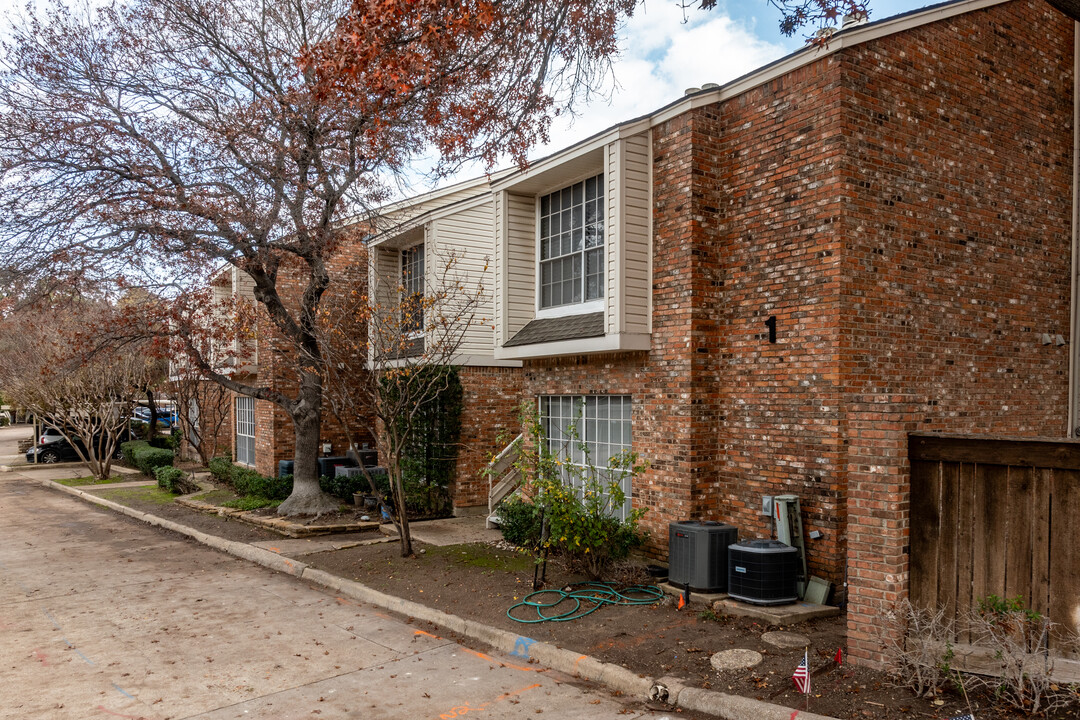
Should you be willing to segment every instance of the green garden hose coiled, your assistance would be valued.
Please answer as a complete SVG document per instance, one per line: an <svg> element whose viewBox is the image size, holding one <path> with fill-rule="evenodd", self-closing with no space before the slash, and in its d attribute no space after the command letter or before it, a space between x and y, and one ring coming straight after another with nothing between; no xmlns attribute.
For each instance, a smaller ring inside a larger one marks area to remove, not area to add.
<svg viewBox="0 0 1080 720"><path fill-rule="evenodd" d="M615 584L600 582L586 582L560 589L540 590L529 594L521 601L508 609L507 616L517 622L529 624L544 622L565 622L585 617L605 605L648 605L657 603L665 597L663 591L655 585L634 585L616 591ZM524 606L537 614L535 618L514 617L514 611Z"/></svg>

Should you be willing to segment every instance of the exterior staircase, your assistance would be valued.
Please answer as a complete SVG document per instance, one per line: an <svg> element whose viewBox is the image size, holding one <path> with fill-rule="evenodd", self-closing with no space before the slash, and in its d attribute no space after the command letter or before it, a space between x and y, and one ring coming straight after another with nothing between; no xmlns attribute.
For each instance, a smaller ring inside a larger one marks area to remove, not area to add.
<svg viewBox="0 0 1080 720"><path fill-rule="evenodd" d="M500 503L519 486L521 479L521 474L516 464L519 458L523 441L523 435L518 435L510 444L494 457L487 467L486 473L488 477L489 487L489 514L486 525L488 529L500 523L495 510Z"/></svg>

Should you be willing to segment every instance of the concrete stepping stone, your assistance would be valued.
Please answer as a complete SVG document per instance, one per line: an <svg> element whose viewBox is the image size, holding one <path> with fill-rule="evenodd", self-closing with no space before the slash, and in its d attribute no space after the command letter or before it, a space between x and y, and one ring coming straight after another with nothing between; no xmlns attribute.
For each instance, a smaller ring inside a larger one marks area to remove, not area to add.
<svg viewBox="0 0 1080 720"><path fill-rule="evenodd" d="M715 654L711 657L711 663L713 668L719 671L726 670L735 670L744 669L756 666L762 662L763 656L758 652L746 649L732 649L719 652Z"/></svg>
<svg viewBox="0 0 1080 720"><path fill-rule="evenodd" d="M761 639L765 642L775 647L787 649L800 648L806 648L810 643L810 637L797 633L782 631L771 631L763 634Z"/></svg>

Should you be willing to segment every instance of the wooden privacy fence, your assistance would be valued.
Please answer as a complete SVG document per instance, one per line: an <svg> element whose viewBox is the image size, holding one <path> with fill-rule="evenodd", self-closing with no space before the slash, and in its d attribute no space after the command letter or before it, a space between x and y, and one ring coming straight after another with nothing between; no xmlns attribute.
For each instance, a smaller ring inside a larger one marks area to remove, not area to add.
<svg viewBox="0 0 1080 720"><path fill-rule="evenodd" d="M1077 631L1080 624L1080 441L911 434L908 439L911 468L910 519L910 599L915 606L945 609L947 616L959 621L978 604L979 599L992 594L1005 598L1021 597L1027 607ZM959 622L961 643L968 641ZM1076 656L1061 646L1061 654Z"/></svg>

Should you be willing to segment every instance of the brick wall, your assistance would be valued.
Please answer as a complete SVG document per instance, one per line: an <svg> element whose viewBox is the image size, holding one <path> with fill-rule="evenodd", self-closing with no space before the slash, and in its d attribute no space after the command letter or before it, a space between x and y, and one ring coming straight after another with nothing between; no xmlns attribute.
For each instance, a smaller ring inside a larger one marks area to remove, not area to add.
<svg viewBox="0 0 1080 720"><path fill-rule="evenodd" d="M930 25L843 51L837 58L843 63L847 206L840 228L844 239L841 344L847 450L848 512L849 647L853 658L880 661L880 618L907 590L909 479L906 433L917 430L986 434L1065 436L1067 418L1068 347L1042 346L1039 333L1069 335L1073 26L1065 17L1042 2L1014 2Z"/></svg>
<svg viewBox="0 0 1080 720"><path fill-rule="evenodd" d="M809 571L840 586L843 582L845 487L840 404L839 333L841 242L835 224L844 210L838 166L843 150L843 131L839 100L840 80L836 61L827 57L722 104L717 114L716 143L694 148L700 162L714 168L718 179L714 201L720 212L719 253L723 290L718 302L719 326L717 390L723 413L714 427L723 449L718 458L719 515L738 526L742 537L769 537L773 531L767 517L760 515L763 495L794 494L800 498L805 532L821 531L822 539L806 540ZM766 321L775 316L776 342L772 343Z"/></svg>
<svg viewBox="0 0 1080 720"><path fill-rule="evenodd" d="M881 617L907 592L908 432L916 430L1058 436L1066 434L1068 349L1039 343L1042 332L1068 337L1072 166L1072 23L1042 2L1018 0L842 50L723 103L691 110L653 128L653 332L650 352L526 362L522 394L630 394L633 398L633 447L653 464L634 487L634 504L649 508L644 525L653 532L651 553L664 555L668 522L689 517L733 521L745 538L772 531L759 514L761 495L796 493L802 500L806 530L823 532L807 546L811 572L835 583L837 600L847 598L851 656L864 663L881 662ZM775 315L778 341L770 344L765 320Z"/></svg>
<svg viewBox="0 0 1080 720"><path fill-rule="evenodd" d="M517 368L483 367L461 367L459 373L463 394L461 421L460 449L455 469L455 481L452 495L455 514L469 513L471 507L476 512L486 512L488 500L488 478L481 474L492 454L498 452L519 432L518 407L521 401L521 370ZM500 445L499 438L505 435L512 436Z"/></svg>

